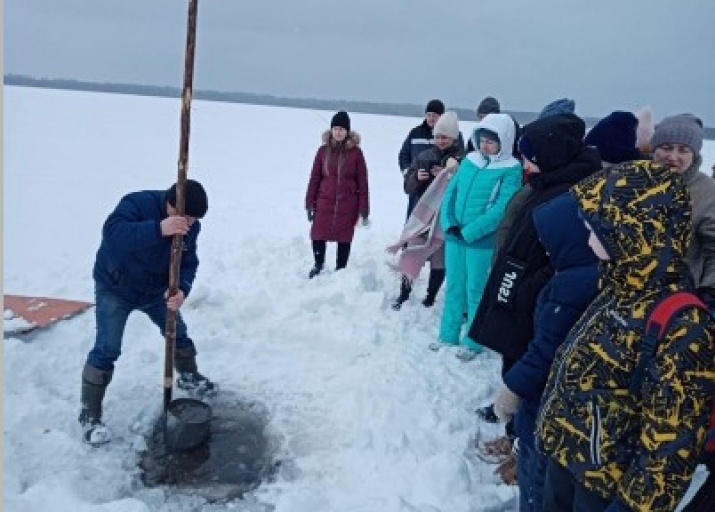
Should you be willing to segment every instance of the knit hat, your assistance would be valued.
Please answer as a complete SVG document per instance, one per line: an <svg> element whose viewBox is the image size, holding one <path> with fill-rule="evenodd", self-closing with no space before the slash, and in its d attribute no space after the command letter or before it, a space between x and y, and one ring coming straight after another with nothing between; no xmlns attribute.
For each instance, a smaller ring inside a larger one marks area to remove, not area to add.
<svg viewBox="0 0 715 512"><path fill-rule="evenodd" d="M673 116L667 117L655 126L655 130L650 142L651 148L656 149L657 147L667 143L682 144L691 148L697 157L700 153L702 148L704 135L703 124L701 120L692 114L681 114Z"/></svg>
<svg viewBox="0 0 715 512"><path fill-rule="evenodd" d="M445 105L441 100L437 99L431 99L427 104L425 109L425 113L435 113L441 115L445 113Z"/></svg>
<svg viewBox="0 0 715 512"><path fill-rule="evenodd" d="M341 110L334 115L331 122L331 128L336 127L343 127L346 131L350 132L351 122L348 113L345 111Z"/></svg>
<svg viewBox="0 0 715 512"><path fill-rule="evenodd" d="M642 156L636 147L636 132L638 120L632 112L615 111L602 119L589 131L584 140L586 144L597 148L603 161L615 164L637 159Z"/></svg>
<svg viewBox="0 0 715 512"><path fill-rule="evenodd" d="M650 141L654 132L653 121L653 109L649 106L645 106L634 113L638 120L638 125L636 131L636 147L643 153L651 153Z"/></svg>
<svg viewBox="0 0 715 512"><path fill-rule="evenodd" d="M485 115L493 113L500 113L500 104L495 98L488 96L483 99L479 104L477 108L477 115Z"/></svg>
<svg viewBox="0 0 715 512"><path fill-rule="evenodd" d="M202 185L198 182L191 179L187 179L184 189L184 214L196 218L202 218L206 215L208 208L208 201L206 192ZM174 208L176 208L177 198L177 185L173 184L166 192L166 201Z"/></svg>
<svg viewBox="0 0 715 512"><path fill-rule="evenodd" d="M574 100L563 98L554 101L545 106L540 113L538 117L539 119L550 116L558 114L563 114L567 113L572 114L575 112L575 104Z"/></svg>
<svg viewBox="0 0 715 512"><path fill-rule="evenodd" d="M455 140L459 138L459 127L457 114L453 111L448 111L440 116L433 129L433 136L442 135Z"/></svg>
<svg viewBox="0 0 715 512"><path fill-rule="evenodd" d="M522 135L519 139L518 146L519 151L524 158L538 165L543 174L563 166L572 161L584 148L583 140L585 133L585 124L583 120L574 114L560 114L538 119L528 124L524 127Z"/></svg>

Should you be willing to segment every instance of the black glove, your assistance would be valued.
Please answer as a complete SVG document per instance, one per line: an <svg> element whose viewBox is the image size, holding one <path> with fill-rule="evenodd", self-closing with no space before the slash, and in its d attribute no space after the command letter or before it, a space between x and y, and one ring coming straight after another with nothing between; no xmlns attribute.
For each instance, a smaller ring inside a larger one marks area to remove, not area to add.
<svg viewBox="0 0 715 512"><path fill-rule="evenodd" d="M459 240L464 240L461 230L458 226L451 226L446 232L447 234L452 236L458 239Z"/></svg>
<svg viewBox="0 0 715 512"><path fill-rule="evenodd" d="M307 217L309 222L312 222L314 218L314 211L312 208L308 208L307 210L306 208Z"/></svg>

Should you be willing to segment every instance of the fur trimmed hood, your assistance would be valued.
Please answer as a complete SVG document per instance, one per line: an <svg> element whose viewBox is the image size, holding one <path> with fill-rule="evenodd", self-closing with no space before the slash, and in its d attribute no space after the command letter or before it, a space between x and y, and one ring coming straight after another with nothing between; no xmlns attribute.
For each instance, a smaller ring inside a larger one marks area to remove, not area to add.
<svg viewBox="0 0 715 512"><path fill-rule="evenodd" d="M361 137L358 132L351 130L348 134L345 140L346 145L346 149L351 149L360 145ZM330 138L331 133L330 129L323 131L322 138L322 144L327 145L329 140L332 140L334 146L337 142Z"/></svg>

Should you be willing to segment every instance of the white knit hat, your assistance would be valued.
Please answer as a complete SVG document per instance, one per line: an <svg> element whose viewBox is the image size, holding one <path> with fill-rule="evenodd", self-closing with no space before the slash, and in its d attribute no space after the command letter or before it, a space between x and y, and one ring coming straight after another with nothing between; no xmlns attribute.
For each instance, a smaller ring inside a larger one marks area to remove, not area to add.
<svg viewBox="0 0 715 512"><path fill-rule="evenodd" d="M434 127L433 132L433 136L442 135L455 140L459 138L459 126L457 114L453 111L447 111L439 118Z"/></svg>

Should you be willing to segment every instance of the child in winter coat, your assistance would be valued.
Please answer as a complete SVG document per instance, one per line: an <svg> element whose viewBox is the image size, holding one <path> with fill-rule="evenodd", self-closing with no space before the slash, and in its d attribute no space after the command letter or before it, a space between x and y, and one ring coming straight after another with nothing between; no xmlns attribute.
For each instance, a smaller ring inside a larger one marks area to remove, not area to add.
<svg viewBox="0 0 715 512"><path fill-rule="evenodd" d="M404 189L406 194L417 199L416 204L420 202L428 188L435 182L435 178L445 169L450 158L457 162L463 158L459 143L459 127L456 112L449 111L440 116L433 129L434 139L434 146L420 153L414 160L406 171L404 179ZM445 275L444 264L444 250L443 243L439 243L433 252L429 255L430 271L426 296L422 303L426 308L434 305L436 296L444 280ZM393 310L399 310L404 302L408 301L412 288L412 282L417 276L402 274L400 294L392 304ZM423 244L429 235L435 235L426 230L420 235L412 238L407 245ZM424 209L416 206L411 213L406 226L415 224L413 216L421 216ZM441 188L442 192L430 197L430 201L440 201L445 189ZM431 215L436 215L438 211L430 211ZM428 222L433 219L416 219Z"/></svg>
<svg viewBox="0 0 715 512"><path fill-rule="evenodd" d="M480 149L468 154L461 163L455 176L449 183L441 205L440 222L446 234L445 250L447 279L446 298L441 320L439 339L441 343L449 345L462 344L468 351L477 352L482 348L467 337L460 340L461 329L466 311L470 324L478 306L488 275L494 242L494 234L509 200L521 185L522 166L511 154L514 136L514 122L508 114L488 114L473 130L473 142Z"/></svg>
<svg viewBox="0 0 715 512"><path fill-rule="evenodd" d="M601 261L600 292L570 332L556 356L543 397L537 423L537 448L549 458L545 479L543 508L550 511L674 511L687 490L705 439L715 376L714 360L715 324L709 313L700 307L686 306L674 311L651 350L646 349L646 324L657 303L679 291L694 291L685 258L691 241L691 199L681 176L664 166L643 160L625 163L599 172L571 188L590 234L589 244Z"/></svg>
<svg viewBox="0 0 715 512"><path fill-rule="evenodd" d="M332 116L331 129L323 134L323 143L316 153L306 193L305 204L308 220L312 222L311 235L314 258L314 265L309 274L311 279L320 273L324 266L327 241L337 241L336 271L346 267L350 253L355 227L360 216L364 225L368 224L369 202L368 175L364 156L359 146L360 140L359 134L351 130L350 119L346 111L341 111Z"/></svg>
<svg viewBox="0 0 715 512"><path fill-rule="evenodd" d="M598 292L598 260L588 245L589 233L579 215L578 205L574 196L568 192L534 209L533 217L534 223L539 238L547 253L555 273L539 294L534 315L534 336L526 352L503 377L503 385L494 404L495 414L503 421L509 421L514 413L516 434L519 439L517 465L517 480L520 491L520 512L538 512L542 511L543 474L548 460L535 451L534 436L537 412L555 353L566 337L569 331Z"/></svg>

